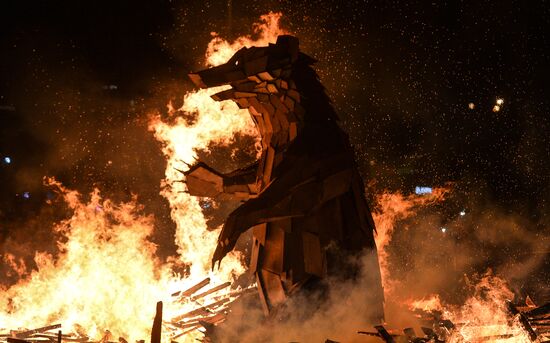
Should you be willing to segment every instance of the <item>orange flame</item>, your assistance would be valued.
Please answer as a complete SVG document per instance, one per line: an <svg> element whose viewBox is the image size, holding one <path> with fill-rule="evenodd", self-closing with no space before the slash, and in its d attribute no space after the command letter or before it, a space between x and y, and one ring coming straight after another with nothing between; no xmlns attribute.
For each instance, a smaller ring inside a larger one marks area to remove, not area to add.
<svg viewBox="0 0 550 343"><path fill-rule="evenodd" d="M434 311L442 312L444 318L450 320L456 325L456 329L452 332L447 342L454 343L460 343L482 341L518 343L526 343L531 341L527 333L523 328L517 318L512 318L506 308L506 301L513 299L513 294L504 281L488 272L475 284L472 296L466 300L464 304L460 306L444 305L436 294L426 299L411 302L410 308L429 312Z"/></svg>
<svg viewBox="0 0 550 343"><path fill-rule="evenodd" d="M82 202L78 193L64 188L56 181L49 179L47 183L56 187L73 213L72 217L56 225L53 229L63 237L58 242L60 254L57 258L45 253L36 253L35 258L37 269L27 278L0 294L0 323L7 328L32 328L50 324L61 323L65 332L78 325L82 326L90 337L102 337L107 328L114 334L134 339L148 337L152 314L152 306L157 300L165 298L167 290L175 287L169 266L162 266L155 256L156 246L147 240L153 229L153 219L139 214L139 207L135 201L118 205L101 198L98 190L94 190L88 203Z"/></svg>
<svg viewBox="0 0 550 343"><path fill-rule="evenodd" d="M393 282L390 276L389 269L387 248L391 241L395 226L396 221L409 217L415 213L414 209L433 203L442 201L449 190L448 188L434 188L430 194L420 195L412 194L406 196L398 192L394 193L387 192L378 196L376 201L378 210L373 213L373 218L375 222L377 232L375 238L377 247L382 280L383 285L386 298L391 296L394 286Z"/></svg>
<svg viewBox="0 0 550 343"><path fill-rule="evenodd" d="M77 192L66 189L52 178L46 181L56 187L73 213L72 217L56 225L54 229L61 237L58 245L60 252L58 258L39 252L35 257L37 269L16 285L2 290L0 297L0 331L11 329L25 329L60 323L65 334L70 333L74 336L89 336L91 340L110 340L114 337L123 337L129 341L148 338L154 314L154 304L160 300L164 301L164 319L169 320L223 297L235 298L228 291L211 293L198 300L184 299L183 303L172 301L169 294L189 288L208 276L213 285L232 280L246 271L239 253L233 253L227 257L219 270L210 271L211 255L216 245L218 232L209 231L197 199L185 193L185 185L180 182L182 175L176 169L185 170L196 160L196 150L207 149L211 142L222 144L231 142L235 133L256 136L257 132L247 111L241 110L232 102L215 102L209 96L222 89L216 88L186 93L181 111L196 115L196 120L192 125L177 117L170 125L155 116L151 119L150 128L163 146L163 152L167 158L166 178L161 183L162 193L170 202L172 218L178 227L175 235L179 256L172 258L170 263L162 264L155 256L156 246L147 239L154 229L152 218L140 214L140 207L135 199L128 203L116 204L101 197L98 190L94 191L89 202L83 202ZM271 13L261 17L261 21L253 27L256 38L245 36L230 44L216 35L208 46L207 64L224 62L228 57L245 45L259 45L274 42L278 34L285 33L278 26L281 13ZM25 266L13 256L6 254L3 258L19 276L26 273ZM183 263L189 268L186 276L173 275L172 268L175 263ZM198 335L196 331L178 339L181 342L194 342ZM163 340L169 342L172 328L164 326Z"/></svg>
<svg viewBox="0 0 550 343"><path fill-rule="evenodd" d="M268 12L270 13L260 16L260 22L253 24L254 39L251 35L241 36L231 43L221 38L214 32L212 32L212 36L214 37L208 45L206 56L206 62L207 66L216 66L227 62L235 52L244 47L268 45L270 43L274 43L279 35L288 33L279 26L282 15L281 13Z"/></svg>

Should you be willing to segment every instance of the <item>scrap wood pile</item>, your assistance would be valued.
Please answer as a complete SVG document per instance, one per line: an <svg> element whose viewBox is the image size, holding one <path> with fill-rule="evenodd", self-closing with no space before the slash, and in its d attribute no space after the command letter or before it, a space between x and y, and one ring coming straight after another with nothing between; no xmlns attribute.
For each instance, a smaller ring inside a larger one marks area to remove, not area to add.
<svg viewBox="0 0 550 343"><path fill-rule="evenodd" d="M208 277L187 290L172 294L175 303L187 304L193 303L195 307L166 321L162 317L162 302L157 303L157 310L152 329L151 338L151 343L160 343L162 328L166 329L172 342L185 335L199 329L205 336L202 342L214 342L213 338L216 324L224 321L229 309L229 305L241 295L255 291L255 287L246 288L241 290L230 292L220 292L231 285L225 282L206 290L202 290L211 283ZM358 331L359 335L374 336L388 343L414 343L475 342L504 342L518 338L518 334L505 332L494 335L465 338L460 336L461 330L467 323L455 323L442 317L441 312L435 311L427 312L417 311L418 315L423 324L420 335L412 328L406 328L399 331L387 329L383 325L375 326L375 331ZM125 338L119 337L117 341L113 340L113 335L107 330L101 339L91 339L82 330L77 328L76 333L63 334L61 330L61 323L32 329L11 330L6 333L0 331L0 342L15 343L61 343L62 341L84 343L128 343ZM521 336L532 342L543 343L550 343L550 303L538 307L533 305L524 307L518 307L508 301L507 306L510 322L519 323L522 332ZM140 340L135 343L145 343L145 340ZM326 342L337 343L328 339Z"/></svg>
<svg viewBox="0 0 550 343"><path fill-rule="evenodd" d="M12 330L8 333L0 334L0 341L12 343L39 342L61 342L61 339L67 339L74 342L79 342L79 340L75 340L75 337L70 337L67 335L63 335L61 330L57 330L61 328L61 324L57 324L53 325L50 325L30 330L25 329L23 330Z"/></svg>
<svg viewBox="0 0 550 343"><path fill-rule="evenodd" d="M466 338L461 336L462 328L469 323L454 323L447 319L441 318L441 313L437 311L425 312L417 311L422 321L426 326L421 326L422 334L418 336L416 332L413 328L406 328L400 332L389 330L381 325L375 327L376 331L358 331L359 334L378 337L385 342L390 343L402 342L413 343L435 342L433 343L456 342L506 342L507 339L514 343L518 337L524 337L532 342L545 343L550 343L550 303L539 307L534 306L524 307L518 307L508 301L507 306L510 323L514 322L518 323L521 328L521 333L513 332L504 332L493 335L482 335L475 337L470 337ZM503 324L503 329L507 326Z"/></svg>
<svg viewBox="0 0 550 343"><path fill-rule="evenodd" d="M196 307L171 319L164 322L166 328L170 331L172 341L195 330L204 329L208 324L213 325L224 321L229 309L229 305L235 301L240 296L255 291L257 287L252 287L230 292L225 292L219 295L215 295L230 286L230 282L224 283L203 291L199 292L210 283L210 279L206 278L192 287L184 291L174 293L171 295L177 299L173 301L181 303L193 303ZM208 296L208 302L203 300Z"/></svg>
<svg viewBox="0 0 550 343"><path fill-rule="evenodd" d="M108 329L100 339L93 339L89 337L79 329L75 332L67 334L63 334L61 330L62 324L55 324L29 330L25 329L11 330L7 333L0 334L0 342L15 343L57 343L66 342L89 343L128 343L126 339L120 336L117 341L112 341L113 337L112 333ZM137 343L145 343L144 339L136 342Z"/></svg>
<svg viewBox="0 0 550 343"><path fill-rule="evenodd" d="M172 294L174 304L188 310L174 317L164 321L162 319L162 302L157 303L157 311L153 325L151 340L156 341L154 337L158 336L158 343L160 343L160 333L163 327L168 332L170 340L175 340L198 329L204 329L208 324L213 325L224 321L229 309L229 305L242 295L255 291L256 286L233 291L226 290L231 284L227 282L205 290L210 283L210 278L206 278L189 289ZM64 334L61 330L61 324L54 324L33 329L21 328L8 330L0 329L0 342L15 343L58 343L65 342L88 343L128 343L127 339L123 337L117 338L107 329L101 339L89 337L81 326L76 325L72 328L74 332ZM146 340L139 340L135 343L144 343Z"/></svg>

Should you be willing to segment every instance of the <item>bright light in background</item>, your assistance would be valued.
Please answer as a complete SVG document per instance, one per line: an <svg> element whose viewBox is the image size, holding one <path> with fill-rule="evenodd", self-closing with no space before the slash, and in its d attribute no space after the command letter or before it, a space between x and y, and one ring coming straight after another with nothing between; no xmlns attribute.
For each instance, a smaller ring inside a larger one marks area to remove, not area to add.
<svg viewBox="0 0 550 343"><path fill-rule="evenodd" d="M465 216L466 215L466 211L464 210L463 210L459 212L460 216Z"/></svg>
<svg viewBox="0 0 550 343"><path fill-rule="evenodd" d="M28 199L30 198L30 192L25 192L22 194L23 198Z"/></svg>
<svg viewBox="0 0 550 343"><path fill-rule="evenodd" d="M499 112L501 110L502 106L504 103L504 99L502 98L497 98L496 101L496 103L493 108L493 112Z"/></svg>
<svg viewBox="0 0 550 343"><path fill-rule="evenodd" d="M442 233L446 233L447 229L446 227L441 227L440 229Z"/></svg>
<svg viewBox="0 0 550 343"><path fill-rule="evenodd" d="M471 110L475 109L475 104L472 102L471 101L468 105L468 108Z"/></svg>
<svg viewBox="0 0 550 343"><path fill-rule="evenodd" d="M10 157L8 156L7 156L3 158L4 163L9 164L11 164L12 161Z"/></svg>
<svg viewBox="0 0 550 343"><path fill-rule="evenodd" d="M419 195L426 194L431 194L432 192L432 188L430 187L417 186L416 188L415 186L415 194Z"/></svg>

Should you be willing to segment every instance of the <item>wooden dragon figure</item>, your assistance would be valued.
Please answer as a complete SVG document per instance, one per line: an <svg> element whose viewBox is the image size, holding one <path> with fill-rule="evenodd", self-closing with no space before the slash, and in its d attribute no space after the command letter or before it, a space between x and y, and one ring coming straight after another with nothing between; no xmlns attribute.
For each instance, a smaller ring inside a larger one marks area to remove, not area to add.
<svg viewBox="0 0 550 343"><path fill-rule="evenodd" d="M292 36L278 36L277 42L266 47L242 48L225 64L188 75L192 81L200 88L230 85L229 89L211 96L217 101L232 100L241 108L248 109L261 135L262 156L255 164L228 174L221 174L201 162L193 166L186 174L187 189L192 195L209 197L230 196L244 200L243 204L230 214L223 226L213 258L213 265L233 249L239 236L249 229L254 230L250 270L255 274L264 311L269 314L296 291L329 276L347 273L346 277L356 277L359 266L348 262L350 256L366 254L372 275L365 291L373 295L372 314L378 319L383 318L383 295L374 237L375 226L364 195L364 186L354 159L354 153L347 136L337 124L338 118L315 72L310 66L316 61L299 50L298 39Z"/></svg>

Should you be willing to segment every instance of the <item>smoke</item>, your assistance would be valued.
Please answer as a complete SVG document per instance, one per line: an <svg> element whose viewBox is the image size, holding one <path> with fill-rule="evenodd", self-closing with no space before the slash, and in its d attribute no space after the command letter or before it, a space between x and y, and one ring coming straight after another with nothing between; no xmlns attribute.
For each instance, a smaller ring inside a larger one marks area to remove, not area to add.
<svg viewBox="0 0 550 343"><path fill-rule="evenodd" d="M376 303L368 291L369 287L374 281L372 277L374 267L368 263L373 260L367 253L354 261L362 266L360 276L355 280L344 280L330 277L323 281L326 291L308 292L303 292L291 297L282 309L277 310L273 318L266 319L257 302L250 300L240 302L240 307L232 308L232 312L215 337L221 342L323 342L328 339L345 342L366 342L365 337L358 335L357 331L368 329L372 329L372 315L371 305Z"/></svg>
<svg viewBox="0 0 550 343"><path fill-rule="evenodd" d="M408 326L419 330L422 324L412 310L440 311L449 319L459 323L468 317L477 316L476 322L463 328L462 335L484 335L471 328L477 326L504 322L507 316L504 304L505 300L524 301L527 294L542 304L548 283L537 283L534 289L523 288L523 283L539 270L545 258L546 242L533 232L537 225L520 216L504 212L494 204L484 203L479 199L470 199L465 209L456 205L466 203L455 186L433 189L432 194L420 195L385 192L377 194L374 217L377 225L377 243L385 290L385 323L390 328L401 329ZM364 342L370 339L356 331L375 331L369 321L369 270L373 267L363 264L369 259L364 257L357 262L363 263L361 277L356 281L329 279L325 281L329 290L328 294L314 293L290 298L289 303L271 318L265 318L254 293L234 307L226 322L218 327L214 337L222 342L279 342L283 341L322 342L327 339L344 342ZM490 333L517 333L517 327L492 327Z"/></svg>

